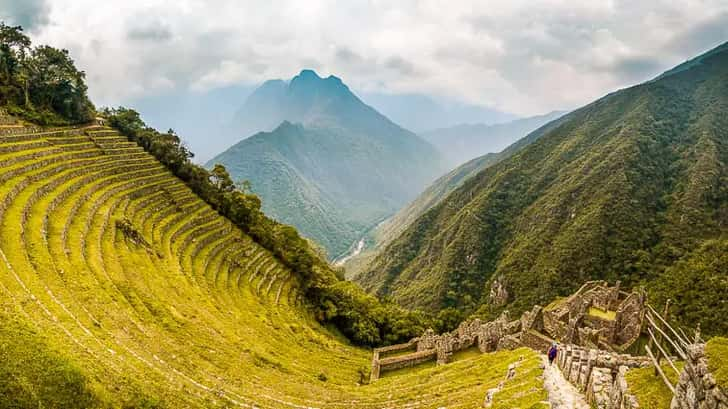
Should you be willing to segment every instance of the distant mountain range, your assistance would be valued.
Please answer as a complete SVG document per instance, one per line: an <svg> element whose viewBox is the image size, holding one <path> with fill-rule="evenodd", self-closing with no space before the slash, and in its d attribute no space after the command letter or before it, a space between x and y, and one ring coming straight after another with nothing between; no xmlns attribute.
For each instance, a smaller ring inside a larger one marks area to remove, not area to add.
<svg viewBox="0 0 728 409"><path fill-rule="evenodd" d="M723 317L728 313L724 300L728 285L725 280L728 226L728 48L725 44L646 83L614 92L559 119L537 138L508 157L489 165L464 181L436 205L419 216L376 257L370 268L357 278L369 291L388 297L409 308L422 308L435 311L445 308L491 316L505 309L516 313L572 291L588 279L619 280L627 287L646 286L654 306L672 298L671 315L688 325L703 321L713 334L728 331Z"/></svg>
<svg viewBox="0 0 728 409"><path fill-rule="evenodd" d="M466 123L476 123L491 124L507 122L517 119L516 115L499 111L491 108L417 94L362 93L362 98L373 107L401 126L418 133L435 129L446 128Z"/></svg>
<svg viewBox="0 0 728 409"><path fill-rule="evenodd" d="M419 133L422 137L436 146L453 166L457 166L477 157L490 153L498 153L527 134L545 124L563 115L564 111L555 111L547 114L514 120L509 122L489 125L484 123L464 124L446 128L442 128Z"/></svg>
<svg viewBox="0 0 728 409"><path fill-rule="evenodd" d="M278 105L251 108L243 106L245 102L250 105L271 103L284 93L288 80L271 80L263 84L251 84L230 86L208 90L174 89L164 93L122 101L122 105L133 106L141 113L149 124L159 129L173 129L181 135L194 153L196 162L203 163L239 141L261 131L270 132L289 116L277 111ZM363 101L402 127L417 132L449 127L465 123L478 123L491 124L507 122L516 119L514 115L483 107L417 94L360 93ZM257 112L261 117L251 117L246 112Z"/></svg>
<svg viewBox="0 0 728 409"><path fill-rule="evenodd" d="M295 226L305 235L322 244L332 258L341 254L366 231L414 198L429 183L445 171L444 161L434 147L415 134L400 127L356 97L340 79L333 76L322 78L312 71L305 70L289 81L275 80L267 82L251 94L235 118L241 129L274 128L271 132L260 132L234 145L208 162L207 167L221 162L236 180L250 180L254 192L262 197L264 212L281 221Z"/></svg>

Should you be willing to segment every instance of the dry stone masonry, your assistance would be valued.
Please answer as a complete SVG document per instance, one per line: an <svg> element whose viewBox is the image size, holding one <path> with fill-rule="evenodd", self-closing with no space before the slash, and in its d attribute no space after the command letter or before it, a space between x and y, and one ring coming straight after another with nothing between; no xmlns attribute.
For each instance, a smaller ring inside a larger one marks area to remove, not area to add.
<svg viewBox="0 0 728 409"><path fill-rule="evenodd" d="M588 403L599 409L630 409L638 407L635 398L629 393L624 375L628 369L651 366L651 360L646 357L639 357L594 349L588 349L574 345L560 345L557 357L557 363L565 378L581 392L585 394Z"/></svg>
<svg viewBox="0 0 728 409"><path fill-rule="evenodd" d="M563 300L556 301L544 309L543 316L544 332L553 338L568 343L599 349L624 351L639 338L644 318L646 297L644 291L628 293L620 290L620 282L611 287L602 281L592 281L585 284L573 295Z"/></svg>
<svg viewBox="0 0 728 409"><path fill-rule="evenodd" d="M613 288L601 280L587 283L574 294L545 308L534 306L532 310L525 312L519 319L511 320L508 311L504 311L496 320L485 322L479 319L465 321L454 331L437 335L429 328L422 336L412 339L408 343L375 349L372 360L371 381L376 380L385 371L414 365L434 359L439 365L451 362L454 352L476 347L483 353L526 346L545 353L554 340L593 348L622 351L630 346L640 335L645 308L644 292L627 293L620 290L619 281ZM387 356L397 352L395 357Z"/></svg>
<svg viewBox="0 0 728 409"><path fill-rule="evenodd" d="M707 362L704 351L705 347L704 343L699 343L688 346L687 351L687 359L679 378L671 404L671 409L728 409L728 390L717 385L713 375L709 372Z"/></svg>

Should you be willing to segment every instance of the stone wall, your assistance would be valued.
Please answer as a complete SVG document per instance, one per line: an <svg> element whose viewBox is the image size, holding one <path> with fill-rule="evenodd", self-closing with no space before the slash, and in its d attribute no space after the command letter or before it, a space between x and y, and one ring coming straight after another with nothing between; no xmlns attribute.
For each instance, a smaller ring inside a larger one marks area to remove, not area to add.
<svg viewBox="0 0 728 409"><path fill-rule="evenodd" d="M380 370L391 370L414 366L424 362L430 361L435 359L437 355L436 351L429 350L431 351L426 351L416 352L411 354L380 359Z"/></svg>
<svg viewBox="0 0 728 409"><path fill-rule="evenodd" d="M378 379L383 371L416 365L429 360L436 359L438 364L445 364L450 362L454 353L476 345L482 353L491 352L507 347L501 341L506 337L511 336L512 343L507 344L508 350L521 346L520 338L516 335L521 329L521 320L510 321L507 310L499 316L496 320L484 323L479 319L464 321L452 332L437 334L431 329L426 330L421 337L414 338L407 343L378 348L373 351L372 366L370 377L371 382ZM406 351L410 349L414 352L387 358L387 354Z"/></svg>
<svg viewBox="0 0 728 409"><path fill-rule="evenodd" d="M415 338L406 343L377 348L373 349L373 356L370 377L370 381L374 381L380 377L382 371L397 369L404 367L413 366L426 361L434 359L436 355L433 351L417 351L416 350L419 338ZM387 355L412 350L417 352L391 357L387 357Z"/></svg>
<svg viewBox="0 0 728 409"><path fill-rule="evenodd" d="M644 293L627 293L620 291L619 283L612 287L602 280L585 283L576 293L548 311L539 306L535 306L515 320L511 320L506 310L497 319L487 322L475 319L462 322L454 331L437 335L431 328L407 343L374 350L371 379L376 380L382 371L416 364L434 356L438 364L445 364L451 361L455 352L475 346L483 353L506 349L513 349L523 346L545 353L556 339L571 344L585 345L593 348L612 349L612 341L619 337L614 335L627 328L629 332L621 339L631 344L639 333L643 319ZM591 306L613 312L620 319L610 320L588 315L587 311ZM590 370L579 367L580 374L574 373L574 379L583 389L589 381ZM598 352L593 359L607 360L601 365L615 374L619 365L608 362L609 358ZM401 352L412 349L413 353L397 355L396 360L389 360L384 355L394 352ZM619 362L628 360L624 354Z"/></svg>
<svg viewBox="0 0 728 409"><path fill-rule="evenodd" d="M704 353L705 344L700 343L688 346L687 351L687 359L679 377L678 383L675 389L675 394L671 403L671 409L728 409L728 390L717 385L713 376L708 370L707 360Z"/></svg>
<svg viewBox="0 0 728 409"><path fill-rule="evenodd" d="M615 380L607 397L606 404L608 409L636 409L640 407L634 395L630 394L625 375L629 368L625 366L620 366ZM600 392L597 387L592 387L591 392L594 396L594 402L597 407L603 407L599 404L605 400L605 392Z"/></svg>
<svg viewBox="0 0 728 409"><path fill-rule="evenodd" d="M542 312L543 331L546 335L566 343L575 344L591 348L625 350L635 342L640 335L644 315L646 298L643 291L628 293L621 291L619 281L612 288L605 281L592 281L586 283L574 294ZM597 314L590 314L590 308L595 308L614 315L614 320Z"/></svg>
<svg viewBox="0 0 728 409"><path fill-rule="evenodd" d="M619 329L615 335L614 343L618 345L631 345L638 339L641 333L645 311L644 306L645 300L639 293L632 293L620 304L616 311L616 325Z"/></svg>
<svg viewBox="0 0 728 409"><path fill-rule="evenodd" d="M557 364L562 372L563 376L579 390L585 394L588 403L599 409L630 409L637 408L636 399L629 393L624 375L629 368L634 368L650 366L652 362L646 357L638 357L595 349L588 349L573 345L562 345L558 346Z"/></svg>
<svg viewBox="0 0 728 409"><path fill-rule="evenodd" d="M525 346L542 353L546 353L553 343L553 340L534 330L529 330L521 333L520 336L520 346Z"/></svg>

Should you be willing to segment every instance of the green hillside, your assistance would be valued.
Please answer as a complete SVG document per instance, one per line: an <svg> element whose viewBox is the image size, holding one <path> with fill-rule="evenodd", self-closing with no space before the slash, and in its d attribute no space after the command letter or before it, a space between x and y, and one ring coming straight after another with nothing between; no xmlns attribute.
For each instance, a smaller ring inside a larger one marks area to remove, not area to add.
<svg viewBox="0 0 728 409"><path fill-rule="evenodd" d="M378 241L382 243L388 243L400 235L410 224L427 211L438 204L460 185L486 168L511 156L540 137L549 130L561 123L561 120L557 119L527 134L503 150L497 153L490 153L471 160L459 166L438 179L413 201L390 218L378 228L376 232Z"/></svg>
<svg viewBox="0 0 728 409"><path fill-rule="evenodd" d="M219 162L227 168L234 180L247 180L251 182L252 190L261 197L264 211L281 222L293 225L306 236L321 244L332 258L339 256L368 230L412 199L445 168L436 149L416 135L401 128L362 102L336 77L321 78L311 71L304 71L289 83L269 81L251 96L252 103L246 104L243 117L255 116L261 118L272 115L283 122L270 132L261 132L239 142L208 162L208 168Z"/></svg>
<svg viewBox="0 0 728 409"><path fill-rule="evenodd" d="M387 245L398 237L414 222L423 214L438 204L452 192L470 178L478 174L486 168L511 156L540 137L563 121L562 117L546 124L523 137L500 152L487 154L471 160L440 177L415 199L378 225L369 235L368 247L357 256L349 258L344 265L348 276L357 281L371 291L376 290L381 283L376 279L369 280L370 275L362 275L361 273L368 270L370 264Z"/></svg>
<svg viewBox="0 0 728 409"><path fill-rule="evenodd" d="M437 129L419 133L423 138L433 144L439 150L452 166L458 166L486 154L500 152L529 133L546 124L562 116L565 112L555 111L545 114L491 125L478 123L474 124L463 124L447 128Z"/></svg>
<svg viewBox="0 0 728 409"><path fill-rule="evenodd" d="M424 214L378 256L370 270L360 280L381 296L388 296L405 306L435 310L450 307L490 314L506 308L517 312L567 293L587 279L621 280L628 286L647 285L655 301L670 297L680 306L677 317L687 323L702 322L707 333L725 333L726 324L715 319L728 313L720 299L728 291L725 276L728 266L721 254L728 232L728 118L728 52L718 50L701 59L701 63L641 85L615 92L562 118L559 124L522 150L472 177L434 208ZM495 282L508 292L504 305L489 296ZM680 288L669 283L682 282Z"/></svg>

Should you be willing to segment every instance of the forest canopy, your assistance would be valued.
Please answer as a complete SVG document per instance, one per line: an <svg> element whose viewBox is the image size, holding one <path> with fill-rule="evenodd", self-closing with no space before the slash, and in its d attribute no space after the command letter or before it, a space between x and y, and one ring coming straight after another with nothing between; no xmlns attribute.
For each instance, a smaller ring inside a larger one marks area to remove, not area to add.
<svg viewBox="0 0 728 409"><path fill-rule="evenodd" d="M86 122L93 118L95 111L93 104L88 99L84 72L77 69L67 50L58 49L45 45L33 47L30 39L20 26L9 26L0 21L0 104L11 113L42 125L61 125Z"/></svg>

